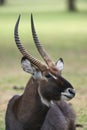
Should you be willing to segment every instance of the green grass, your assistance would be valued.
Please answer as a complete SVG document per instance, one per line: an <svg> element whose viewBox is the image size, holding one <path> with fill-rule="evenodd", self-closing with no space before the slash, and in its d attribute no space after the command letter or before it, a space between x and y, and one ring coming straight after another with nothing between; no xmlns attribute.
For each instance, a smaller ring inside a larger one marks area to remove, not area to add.
<svg viewBox="0 0 87 130"><path fill-rule="evenodd" d="M5 125L4 120L6 108L8 102L11 97L15 94L22 93L22 91L15 91L11 88L15 85L20 86L25 86L30 76L22 71L21 67L20 62L22 56L21 55L18 51L14 41L14 28L18 15L21 14L21 19L19 28L19 32L21 40L26 48L30 51L33 56L42 60L37 51L35 47L32 39L30 23L30 16L31 12L33 13L34 17L35 24L38 35L45 48L55 62L61 56L64 60L64 67L63 76L67 78L73 85L76 89L77 93L76 97L71 101L77 114L77 121L78 123L82 123L84 126L84 130L87 130L87 100L86 102L87 96L87 1L85 0L79 0L77 1L77 5L78 11L73 13L68 12L66 8L66 3L64 3L64 0L58 1L54 0L44 0L43 3L39 0L35 1L34 0L30 1L28 1L25 5L23 0L21 4L20 5L20 0L17 4L17 0L13 1L9 0L4 7L0 7L0 69L0 104L0 130L4 130Z"/></svg>

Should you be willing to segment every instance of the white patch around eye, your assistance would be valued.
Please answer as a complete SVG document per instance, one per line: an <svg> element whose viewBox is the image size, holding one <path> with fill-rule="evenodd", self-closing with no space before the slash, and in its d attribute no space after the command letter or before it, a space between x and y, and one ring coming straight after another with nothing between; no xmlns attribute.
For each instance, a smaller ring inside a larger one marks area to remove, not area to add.
<svg viewBox="0 0 87 130"><path fill-rule="evenodd" d="M58 69L58 70L62 71L64 67L64 63L62 58L61 58L57 61L56 66Z"/></svg>
<svg viewBox="0 0 87 130"><path fill-rule="evenodd" d="M57 77L50 73L50 74L56 81Z"/></svg>

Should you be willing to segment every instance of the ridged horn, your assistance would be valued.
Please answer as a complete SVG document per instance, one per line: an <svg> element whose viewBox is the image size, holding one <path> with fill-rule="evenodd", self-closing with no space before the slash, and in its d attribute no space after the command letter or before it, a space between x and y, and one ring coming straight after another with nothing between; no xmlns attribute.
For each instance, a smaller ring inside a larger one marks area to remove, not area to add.
<svg viewBox="0 0 87 130"><path fill-rule="evenodd" d="M49 67L49 71L56 76L61 74L59 70L58 71L58 67L57 69L54 63L50 57L42 46L38 38L37 33L36 33L33 19L33 15L31 13L31 27L33 39L36 46L40 54L46 63Z"/></svg>
<svg viewBox="0 0 87 130"><path fill-rule="evenodd" d="M19 15L19 16L16 23L14 31L14 36L17 47L22 54L24 56L28 58L32 64L39 68L42 72L43 71L47 70L47 66L35 58L30 54L26 51L20 40L18 33L18 28L20 20L21 15Z"/></svg>
<svg viewBox="0 0 87 130"><path fill-rule="evenodd" d="M53 61L51 59L45 50L42 46L40 42L36 33L33 19L33 15L31 13L31 27L33 39L38 50L40 54L48 66L50 67L54 65Z"/></svg>

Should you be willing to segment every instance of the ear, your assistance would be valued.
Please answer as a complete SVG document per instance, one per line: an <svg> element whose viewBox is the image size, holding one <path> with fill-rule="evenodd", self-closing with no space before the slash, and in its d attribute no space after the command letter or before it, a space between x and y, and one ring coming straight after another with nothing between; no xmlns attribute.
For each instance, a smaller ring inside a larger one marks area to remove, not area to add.
<svg viewBox="0 0 87 130"><path fill-rule="evenodd" d="M23 57L21 61L22 67L25 72L32 74L33 78L36 79L41 79L42 78L42 74L41 71L37 70L30 62L26 57Z"/></svg>
<svg viewBox="0 0 87 130"><path fill-rule="evenodd" d="M62 71L64 67L64 63L62 58L60 58L56 63L56 68L57 66L58 70Z"/></svg>
<svg viewBox="0 0 87 130"><path fill-rule="evenodd" d="M21 60L21 64L24 71L28 73L33 74L33 67L31 65L30 61L25 57L24 56Z"/></svg>

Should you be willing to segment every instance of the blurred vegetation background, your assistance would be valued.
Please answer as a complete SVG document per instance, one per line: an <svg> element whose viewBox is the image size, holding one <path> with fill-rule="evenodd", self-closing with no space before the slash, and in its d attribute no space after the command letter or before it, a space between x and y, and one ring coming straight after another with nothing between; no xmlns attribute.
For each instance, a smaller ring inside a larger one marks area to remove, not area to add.
<svg viewBox="0 0 87 130"><path fill-rule="evenodd" d="M19 52L15 44L14 39L14 27L19 14L21 14L21 19L19 29L20 38L26 48L30 51L32 55L41 60L42 60L37 51L34 45L31 33L30 16L31 13L33 13L35 24L36 29L40 40L42 43L44 47L54 60L56 62L57 59L61 57L64 59L64 67L63 76L69 80L73 85L77 92L76 97L71 101L70 102L72 103L77 114L77 123L79 123L83 124L84 128L82 129L87 130L87 75L87 0L72 0L72 5L70 1L71 0L43 0L45 1L37 0L5 0L5 3L1 3L0 10L0 130L4 130L5 128L5 113L8 101L15 94L19 94L23 93L23 90L15 90L14 91L13 86L19 86L17 87L25 86L30 76L31 75L29 75L22 71L20 62L22 56ZM71 4L73 7L73 9L69 8Z"/></svg>

